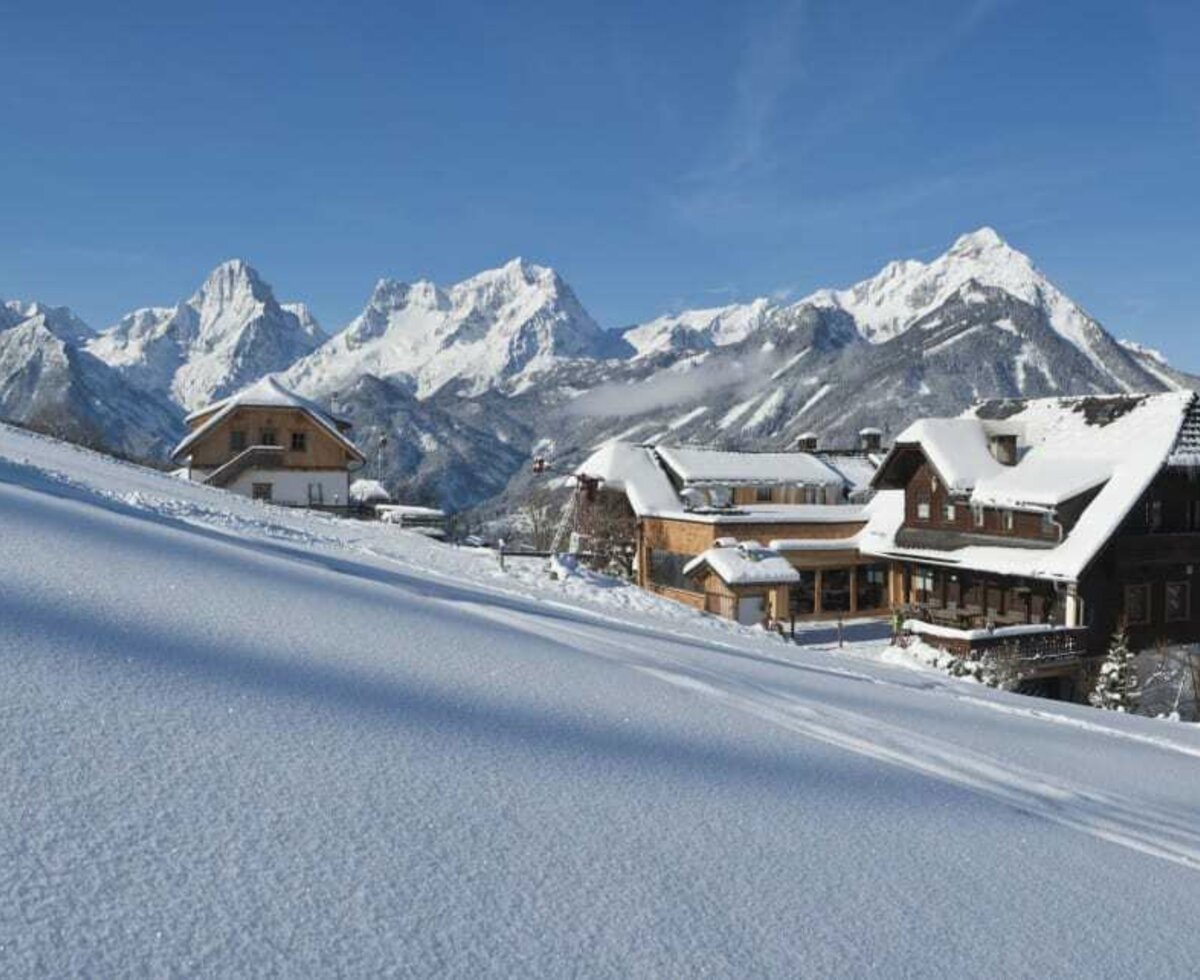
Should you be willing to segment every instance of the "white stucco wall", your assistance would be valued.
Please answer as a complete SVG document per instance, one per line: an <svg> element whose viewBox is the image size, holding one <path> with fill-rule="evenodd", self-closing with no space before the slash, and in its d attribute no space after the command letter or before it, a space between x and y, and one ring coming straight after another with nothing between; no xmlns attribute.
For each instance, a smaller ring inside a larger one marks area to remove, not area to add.
<svg viewBox="0 0 1200 980"><path fill-rule="evenodd" d="M318 502L326 506L346 506L349 498L349 473L344 471L265 470L253 468L245 471L232 483L223 489L248 497L252 496L252 488L254 483L268 483L272 485L272 501L279 504L305 506ZM309 490L310 485L320 486L323 499L310 501ZM208 474L208 470L194 469L190 471L191 479L202 481Z"/></svg>

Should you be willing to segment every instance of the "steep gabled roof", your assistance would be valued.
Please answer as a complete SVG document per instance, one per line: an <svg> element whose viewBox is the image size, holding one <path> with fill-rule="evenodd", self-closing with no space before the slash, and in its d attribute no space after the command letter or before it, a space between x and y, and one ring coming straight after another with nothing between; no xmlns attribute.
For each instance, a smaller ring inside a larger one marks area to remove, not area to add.
<svg viewBox="0 0 1200 980"><path fill-rule="evenodd" d="M321 427L348 452L361 462L365 459L360 450L342 433L340 426L347 423L337 419L315 403L285 388L272 376L268 376L237 393L192 413L187 417L188 421L205 420L176 446L171 455L172 461L179 461L192 448L238 408L253 407L288 408L302 411Z"/></svg>
<svg viewBox="0 0 1200 980"><path fill-rule="evenodd" d="M973 407L962 419L921 421L902 432L876 480L882 486L891 463L900 453L920 449L954 490L969 495L971 503L1046 510L1090 490L1097 491L1065 539L1054 547L1034 553L998 545L970 545L947 553L897 547L896 536L903 519L896 512L872 521L863 537L864 547L878 554L910 557L1007 574L1076 580L1118 529L1164 465L1174 460L1187 422L1196 418L1196 395L1186 390L1150 395L1059 398L984 403ZM978 453L990 435L1017 435L1019 456L1016 465L986 464Z"/></svg>

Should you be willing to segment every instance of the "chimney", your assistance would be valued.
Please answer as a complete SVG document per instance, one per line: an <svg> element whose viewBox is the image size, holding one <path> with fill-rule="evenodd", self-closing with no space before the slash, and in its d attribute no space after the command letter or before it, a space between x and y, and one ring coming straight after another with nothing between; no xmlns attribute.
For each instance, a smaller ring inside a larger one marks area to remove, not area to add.
<svg viewBox="0 0 1200 980"><path fill-rule="evenodd" d="M818 444L818 435L814 432L809 431L801 434L797 437L796 444L797 451L802 452L816 452Z"/></svg>
<svg viewBox="0 0 1200 980"><path fill-rule="evenodd" d="M882 446L882 431L876 428L868 427L859 431L859 441L860 449L864 452L877 452L881 450Z"/></svg>
<svg viewBox="0 0 1200 980"><path fill-rule="evenodd" d="M1017 436L1013 434L994 434L989 437L989 449L996 460L1006 466L1014 466L1017 462Z"/></svg>

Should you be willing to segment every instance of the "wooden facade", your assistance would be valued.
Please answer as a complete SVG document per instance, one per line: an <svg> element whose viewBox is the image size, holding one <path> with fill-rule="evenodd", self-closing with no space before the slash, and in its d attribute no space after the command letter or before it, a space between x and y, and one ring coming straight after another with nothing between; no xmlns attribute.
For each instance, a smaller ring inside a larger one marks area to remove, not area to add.
<svg viewBox="0 0 1200 980"><path fill-rule="evenodd" d="M281 447L283 451L279 467L285 469L312 470L343 470L358 459L325 427L301 409L286 407L242 406L235 409L191 447L191 465L193 469L206 470L220 467L251 446L272 445ZM195 431L208 421L211 415L193 418L190 428Z"/></svg>
<svg viewBox="0 0 1200 980"><path fill-rule="evenodd" d="M947 494L927 461L907 465L904 523L896 537L898 546L946 551L946 563L929 560L895 560L892 575L892 601L920 618L961 629L1042 623L1081 631L1077 651L1082 657L1103 655L1114 631L1123 625L1134 648L1148 648L1161 643L1200 642L1200 480L1194 470L1165 466L1076 582L1052 581L1032 575L1004 575L973 569L955 559L955 548L965 543L1010 546L1015 553L1031 548L1029 568L1037 568L1036 548L1057 545L1060 534L1069 534L1095 495L1096 490L1065 501L1048 515L1015 511L1008 521L989 510L980 526L969 505ZM957 509L947 514L947 503Z"/></svg>
<svg viewBox="0 0 1200 980"><path fill-rule="evenodd" d="M712 547L718 539L767 542L773 540L810 540L819 543L852 539L864 526L865 521L795 523L752 523L653 517L639 521L635 570L637 583L642 587L697 608L734 618L733 596L764 594L768 618L775 622L885 615L890 608L886 563L860 554L856 547L836 548L790 549L782 553L802 575L798 585L728 587L710 572L701 581L689 580L682 570L688 561Z"/></svg>

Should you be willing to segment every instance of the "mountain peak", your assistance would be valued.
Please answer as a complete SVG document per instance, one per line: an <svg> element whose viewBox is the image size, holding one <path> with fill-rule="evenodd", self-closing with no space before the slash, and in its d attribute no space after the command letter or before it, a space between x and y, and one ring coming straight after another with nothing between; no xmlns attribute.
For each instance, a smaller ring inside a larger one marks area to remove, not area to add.
<svg viewBox="0 0 1200 980"><path fill-rule="evenodd" d="M273 298L270 287L264 282L257 271L248 262L235 258L222 262L210 272L194 298L202 303L206 300L222 303L244 296L248 296L260 302L265 302Z"/></svg>
<svg viewBox="0 0 1200 980"><path fill-rule="evenodd" d="M949 254L962 255L977 255L989 250L1008 247L1008 243L1003 239L995 229L989 226L983 226L971 232L961 235L950 248Z"/></svg>

